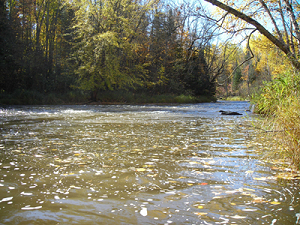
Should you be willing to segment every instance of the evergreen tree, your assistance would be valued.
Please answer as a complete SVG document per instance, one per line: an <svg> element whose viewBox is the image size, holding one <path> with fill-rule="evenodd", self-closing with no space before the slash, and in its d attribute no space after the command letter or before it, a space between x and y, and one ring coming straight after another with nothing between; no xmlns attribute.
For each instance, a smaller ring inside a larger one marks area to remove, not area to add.
<svg viewBox="0 0 300 225"><path fill-rule="evenodd" d="M242 75L241 68L237 65L237 61L236 63L236 67L237 67L233 75L233 90L238 90L239 86L240 82L241 84L242 79Z"/></svg>

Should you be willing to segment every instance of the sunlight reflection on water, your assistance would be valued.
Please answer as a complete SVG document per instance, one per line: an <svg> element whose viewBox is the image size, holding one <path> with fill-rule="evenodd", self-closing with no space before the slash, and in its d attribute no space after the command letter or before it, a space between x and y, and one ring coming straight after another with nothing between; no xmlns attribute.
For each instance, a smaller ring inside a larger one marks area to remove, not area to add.
<svg viewBox="0 0 300 225"><path fill-rule="evenodd" d="M7 224L33 223L38 224L161 224L222 224L226 223L247 224L271 224L275 219L278 224L295 224L300 209L299 203L298 180L287 180L277 179L276 172L270 168L271 164L267 164L260 160L259 152L264 150L264 144L268 139L258 135L251 125L251 120L255 118L248 112L249 102L223 102L215 103L180 105L128 105L106 106L27 106L5 107L0 109L1 132L0 151L0 222ZM223 116L218 113L219 109L239 111L244 116Z"/></svg>

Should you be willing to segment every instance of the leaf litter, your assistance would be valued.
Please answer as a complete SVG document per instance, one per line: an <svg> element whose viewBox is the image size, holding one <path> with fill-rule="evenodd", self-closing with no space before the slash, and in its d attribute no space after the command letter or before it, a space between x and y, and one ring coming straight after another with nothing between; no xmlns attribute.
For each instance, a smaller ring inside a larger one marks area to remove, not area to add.
<svg viewBox="0 0 300 225"><path fill-rule="evenodd" d="M255 142L249 144L241 132L233 129L234 120L220 118L206 119L200 119L196 117L176 120L159 121L148 118L146 122L135 118L135 122L124 123L123 121L109 123L97 117L90 119L74 120L70 117L66 117L64 132L56 132L56 127L49 123L39 124L41 137L37 131L37 137L41 141L38 147L34 144L20 141L23 147L19 150L6 153L1 161L3 186L0 187L11 192L15 196L3 198L1 204L9 202L24 211L37 210L60 209L69 201L74 201L79 206L69 205L72 209L88 203L90 208L96 202L101 207L117 204L118 208L111 208L110 212L116 215L120 210L131 212L129 206L133 207L134 212L145 219L163 220L167 223L172 222L179 223L181 218L193 218L194 223L205 221L234 222L238 220L250 220L247 214L256 215L262 204L273 217L276 208L287 204L286 193L272 191L273 185L280 180L293 181L297 182L299 174L276 167L271 167L271 172L258 168L256 159L251 155L258 150ZM29 201L25 206L14 201L17 196L25 202ZM131 118L134 114L124 113L125 118ZM106 119L116 118L111 115L105 115ZM43 132L48 132L48 137L44 138ZM105 209L96 209L105 213ZM67 123L73 124L68 128ZM271 189L267 193L266 188ZM15 150L16 146L10 147Z"/></svg>

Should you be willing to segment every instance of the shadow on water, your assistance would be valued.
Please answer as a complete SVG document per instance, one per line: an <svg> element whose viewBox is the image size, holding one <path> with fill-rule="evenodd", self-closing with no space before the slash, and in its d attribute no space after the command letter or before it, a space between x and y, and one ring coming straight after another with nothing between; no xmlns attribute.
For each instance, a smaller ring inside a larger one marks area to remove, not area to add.
<svg viewBox="0 0 300 225"><path fill-rule="evenodd" d="M182 105L155 105L79 106L39 106L9 107L0 109L1 130L0 152L0 222L6 224L187 224L300 224L299 183L297 179L283 179L276 176L280 171L271 169L275 166L261 161L259 153L265 149L263 143L269 140L258 135L250 124L256 117L245 111L250 107L248 102L222 102ZM219 113L221 109L227 111L237 111L244 116L224 116Z"/></svg>

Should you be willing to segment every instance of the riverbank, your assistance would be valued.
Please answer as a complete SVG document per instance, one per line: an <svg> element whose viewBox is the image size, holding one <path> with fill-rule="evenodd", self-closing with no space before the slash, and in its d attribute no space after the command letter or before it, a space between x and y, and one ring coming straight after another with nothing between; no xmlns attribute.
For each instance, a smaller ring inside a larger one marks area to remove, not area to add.
<svg viewBox="0 0 300 225"><path fill-rule="evenodd" d="M200 96L184 95L160 94L152 95L148 93L135 93L127 91L108 91L98 94L97 99L93 101L90 100L90 94L80 91L74 91L67 93L63 94L51 93L41 93L33 91L23 90L18 90L11 94L3 93L0 94L0 104L3 105L59 105L82 104L92 105L103 104L136 104L159 103L194 103L215 102L217 99L213 96Z"/></svg>
<svg viewBox="0 0 300 225"><path fill-rule="evenodd" d="M222 97L222 100L231 101L247 101L250 99L240 96L230 96L228 97Z"/></svg>
<svg viewBox="0 0 300 225"><path fill-rule="evenodd" d="M299 128L300 120L300 96L299 92L300 88L300 80L297 73L284 73L281 77L264 84L264 86L260 91L260 92L253 96L252 101L256 106L254 111L265 116L263 128L266 132L272 136L276 145L272 151L273 156L282 159L288 160L300 171L300 126Z"/></svg>

